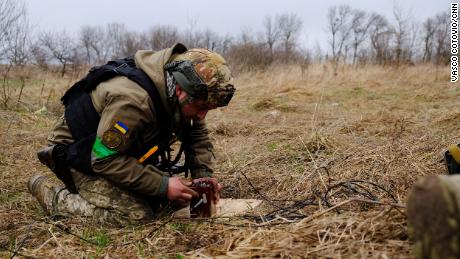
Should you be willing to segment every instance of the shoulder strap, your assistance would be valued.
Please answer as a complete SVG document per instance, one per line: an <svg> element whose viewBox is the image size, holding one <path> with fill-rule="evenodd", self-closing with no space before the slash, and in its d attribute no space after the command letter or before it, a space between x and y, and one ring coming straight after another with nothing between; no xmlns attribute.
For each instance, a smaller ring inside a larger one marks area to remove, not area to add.
<svg viewBox="0 0 460 259"><path fill-rule="evenodd" d="M71 87L64 95L61 99L62 102L66 107L75 100L79 98L84 93L88 93L97 87L101 83L117 76L125 76L135 82L145 90L153 101L156 114L160 121L164 122L167 118L165 109L164 109L160 95L155 85L148 75L143 71L136 67L133 57L130 57L111 61L104 65L91 68L86 76ZM161 126L167 127L169 123L161 123Z"/></svg>
<svg viewBox="0 0 460 259"><path fill-rule="evenodd" d="M72 86L64 95L61 99L62 102L66 107L85 92L88 93L92 90L96 88L100 83L108 80L119 75L118 70L121 67L129 66L130 67L135 67L135 64L133 58L129 57L127 58L110 61L106 64L101 66L96 66L91 68L86 76Z"/></svg>
<svg viewBox="0 0 460 259"><path fill-rule="evenodd" d="M160 133L158 138L156 138L155 143L159 148L161 152L169 148L170 133L171 131L172 122L170 118L168 118L166 111L163 106L162 99L161 101L160 95L154 83L148 75L142 70L137 68L133 62L134 66L124 63L113 70L119 75L125 76L131 80L135 82L145 90L151 98L154 105L156 116L159 123ZM142 152L145 152L152 147L150 147L144 143Z"/></svg>
<svg viewBox="0 0 460 259"><path fill-rule="evenodd" d="M158 91L154 83L148 75L143 71L134 66L135 67L126 64L128 63L124 63L112 70L118 74L116 75L125 76L131 80L135 82L145 90L151 98L155 108L156 115L159 121L164 123L160 123L160 128L165 127L170 123L165 123L167 118L165 108L164 110L163 104Z"/></svg>

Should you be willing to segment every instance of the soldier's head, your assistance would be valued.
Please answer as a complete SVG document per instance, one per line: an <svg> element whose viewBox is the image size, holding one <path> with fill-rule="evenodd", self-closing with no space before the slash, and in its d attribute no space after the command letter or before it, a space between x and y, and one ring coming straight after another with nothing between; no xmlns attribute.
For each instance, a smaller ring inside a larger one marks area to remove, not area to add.
<svg viewBox="0 0 460 259"><path fill-rule="evenodd" d="M177 83L176 88L176 94L179 100L182 110L183 115L187 117L203 119L208 110L228 105L235 91L233 83L233 78L225 60L219 54L203 49L192 49L175 57L172 62L165 65L165 70L171 74Z"/></svg>

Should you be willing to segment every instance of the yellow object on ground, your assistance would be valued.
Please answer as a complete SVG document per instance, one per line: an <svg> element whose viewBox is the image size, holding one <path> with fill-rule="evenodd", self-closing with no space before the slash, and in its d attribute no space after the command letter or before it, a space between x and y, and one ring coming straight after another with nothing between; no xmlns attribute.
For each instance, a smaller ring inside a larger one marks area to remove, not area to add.
<svg viewBox="0 0 460 259"><path fill-rule="evenodd" d="M460 149L457 144L453 144L449 146L448 149L450 153L455 160L456 162L460 164Z"/></svg>

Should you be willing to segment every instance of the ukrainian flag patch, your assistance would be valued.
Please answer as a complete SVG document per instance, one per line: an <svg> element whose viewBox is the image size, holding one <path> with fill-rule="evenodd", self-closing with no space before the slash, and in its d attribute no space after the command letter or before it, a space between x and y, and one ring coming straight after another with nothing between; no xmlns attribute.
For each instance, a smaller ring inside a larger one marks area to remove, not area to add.
<svg viewBox="0 0 460 259"><path fill-rule="evenodd" d="M125 124L120 121L118 121L114 124L114 128L115 128L123 134L126 134L128 130L128 128Z"/></svg>

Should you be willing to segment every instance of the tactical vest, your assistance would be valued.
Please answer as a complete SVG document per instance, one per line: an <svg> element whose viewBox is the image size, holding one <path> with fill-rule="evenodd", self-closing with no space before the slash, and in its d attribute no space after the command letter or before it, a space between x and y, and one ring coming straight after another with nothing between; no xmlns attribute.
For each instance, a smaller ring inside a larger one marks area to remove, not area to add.
<svg viewBox="0 0 460 259"><path fill-rule="evenodd" d="M139 135L135 137L133 143L127 152L127 156L140 157L150 148L155 145L159 145L160 151L168 148L171 137L171 121L164 109L159 93L153 82L148 75L136 66L132 57L111 61L104 65L91 68L86 76L71 87L64 95L61 100L65 107L65 115L66 122L75 141L67 147L66 163L70 167L82 172L89 173L93 173L91 165L91 153L100 119L100 117L93 105L90 93L93 90L101 83L117 76L124 76L133 81L147 92L153 102L156 114L160 122L160 135L151 143L143 143ZM157 152L157 155L150 158L145 162L155 164L158 160L158 155L162 152Z"/></svg>

